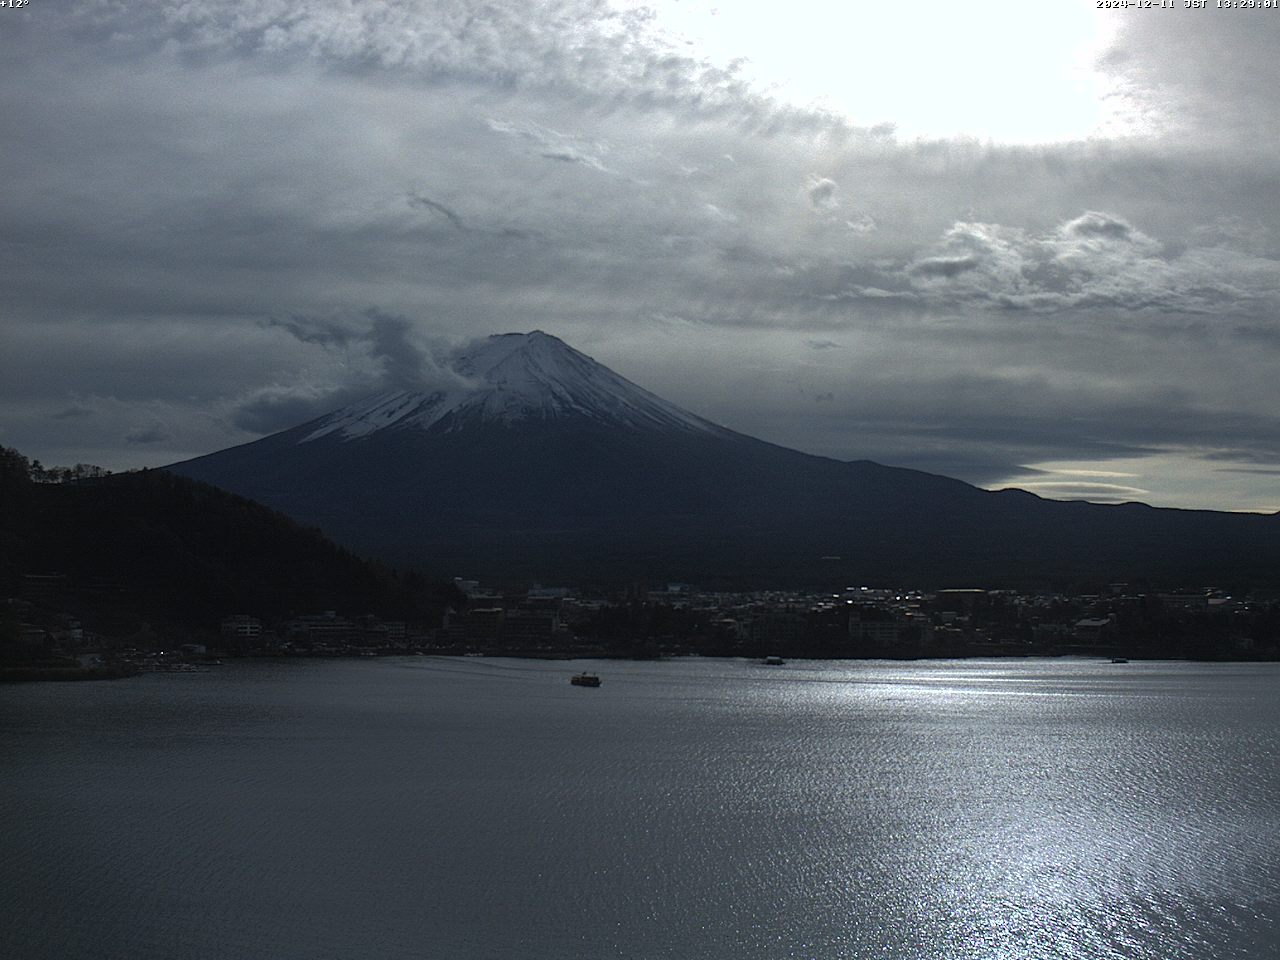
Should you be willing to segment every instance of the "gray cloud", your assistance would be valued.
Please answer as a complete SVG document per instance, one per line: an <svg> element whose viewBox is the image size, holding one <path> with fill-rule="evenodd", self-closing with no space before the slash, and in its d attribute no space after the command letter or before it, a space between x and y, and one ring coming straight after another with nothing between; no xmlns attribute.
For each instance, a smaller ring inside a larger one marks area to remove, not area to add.
<svg viewBox="0 0 1280 960"><path fill-rule="evenodd" d="M299 341L306 344L345 346L352 340L352 332L345 326L331 319L295 315L287 317L267 317L261 322L266 326L284 329Z"/></svg>
<svg viewBox="0 0 1280 960"><path fill-rule="evenodd" d="M840 206L837 198L838 186L835 181L828 178L813 178L809 184L807 191L810 204L816 209L831 210Z"/></svg>
<svg viewBox="0 0 1280 960"><path fill-rule="evenodd" d="M1110 67L1135 109L1154 110L1160 83L1177 106L1159 136L1020 148L967 140L905 142L821 112L782 105L664 39L652 17L592 0L475 3L461 0L337 7L297 1L197 3L48 5L0 37L0 47L28 94L0 102L9 175L0 199L0 288L5 291L5 350L0 352L0 432L44 459L121 467L207 452L316 415L362 393L437 382L443 345L494 331L548 328L659 393L739 429L839 458L869 457L993 483L1044 461L1174 457L1168 468L1237 471L1276 462L1280 194L1274 102L1267 96L1220 98L1221 77L1272 76L1265 39L1191 15L1127 29Z"/></svg>
<svg viewBox="0 0 1280 960"><path fill-rule="evenodd" d="M1220 247L1192 247L1185 245L1174 255L1164 245L1117 216L1088 210L1042 234L993 223L956 222L945 232L936 252L906 266L905 275L913 280L914 294L922 303L963 300L985 302L998 308L1056 312L1070 309L1143 311L1185 316L1212 313L1257 314L1280 307L1280 259L1241 255ZM848 288L844 295L857 295L857 288Z"/></svg>
<svg viewBox="0 0 1280 960"><path fill-rule="evenodd" d="M408 201L411 207L431 211L444 217L451 225L460 230L465 230L466 227L462 219L456 212L442 204L427 197L415 194L409 194Z"/></svg>
<svg viewBox="0 0 1280 960"><path fill-rule="evenodd" d="M309 379L252 389L238 399L228 413L228 420L235 428L260 435L299 425L367 395L394 390L428 391L458 382L447 363L451 347L439 341L434 346L421 337L421 325L408 318L374 307L346 320L292 318L290 322L276 324L303 342L330 349L352 347L358 354L343 350L343 362L349 366L354 358L363 360L358 373L349 372L339 379L324 383Z"/></svg>
<svg viewBox="0 0 1280 960"><path fill-rule="evenodd" d="M748 94L731 72L681 54L651 26L652 16L643 11L618 11L602 0L549 0L531 5L521 0L408 0L394 5L364 4L358 11L300 0L282 0L268 5L242 0L211 2L171 0L142 6L123 4L84 4L69 15L71 27L142 54L163 45L199 62L235 57L251 59L305 59L342 68L358 75L376 70L404 72L415 77L513 87L567 87L615 97L730 101Z"/></svg>
<svg viewBox="0 0 1280 960"><path fill-rule="evenodd" d="M267 434L287 429L309 421L344 405L363 393L343 390L324 391L304 388L266 388L241 403L231 412L231 422L236 428L256 434Z"/></svg>
<svg viewBox="0 0 1280 960"><path fill-rule="evenodd" d="M1229 447L1207 451L1201 454L1201 458L1208 461L1225 461L1237 463L1269 464L1280 463L1280 451L1273 447L1234 447ZM1235 472L1250 472L1251 468L1219 468L1225 470L1231 470ZM1273 467L1265 466L1260 468L1260 472L1270 472Z"/></svg>
<svg viewBox="0 0 1280 960"><path fill-rule="evenodd" d="M910 268L910 272L925 277L933 277L952 278L964 273L978 268L980 263L977 257L972 255L955 257L941 257L924 259L915 264Z"/></svg>
<svg viewBox="0 0 1280 960"><path fill-rule="evenodd" d="M853 234L868 234L873 232L877 229L878 225L875 219L864 213L856 216L852 219L845 220L845 225Z"/></svg>
<svg viewBox="0 0 1280 960"><path fill-rule="evenodd" d="M1090 211L1062 226L1062 233L1071 235L1089 237L1099 237L1118 240L1129 240L1134 232L1132 227L1124 221L1098 212Z"/></svg>
<svg viewBox="0 0 1280 960"><path fill-rule="evenodd" d="M128 432L124 438L125 442L132 445L152 445L162 443L171 439L171 434L163 424L154 420L151 424L138 427Z"/></svg>
<svg viewBox="0 0 1280 960"><path fill-rule="evenodd" d="M413 322L405 317L385 313L372 307L365 313L371 322L369 337L371 355L382 362L385 384L394 389L418 390L428 386L427 372L434 367L429 355L412 340Z"/></svg>
<svg viewBox="0 0 1280 960"><path fill-rule="evenodd" d="M1261 23L1266 14L1256 10L1236 11L1239 16L1222 16L1210 6L1207 10L1187 11L1190 15L1126 24L1116 44L1103 58L1103 64L1120 82L1118 89L1133 114L1145 118L1171 139L1191 136L1201 145L1266 152L1280 142L1280 122L1273 99L1262 92L1274 90L1280 78L1280 67L1275 56L1273 25Z"/></svg>
<svg viewBox="0 0 1280 960"><path fill-rule="evenodd" d="M572 164L579 164L603 172L610 172L601 159L605 148L602 144L585 141L539 125L530 121L514 122L490 118L487 122L488 127L497 133L513 137L530 145L534 154L540 158Z"/></svg>

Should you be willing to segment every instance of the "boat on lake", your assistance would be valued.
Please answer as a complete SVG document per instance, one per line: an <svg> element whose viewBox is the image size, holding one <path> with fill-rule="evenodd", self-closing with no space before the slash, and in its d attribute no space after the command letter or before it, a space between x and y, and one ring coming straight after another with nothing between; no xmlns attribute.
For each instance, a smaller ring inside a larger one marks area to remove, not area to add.
<svg viewBox="0 0 1280 960"><path fill-rule="evenodd" d="M764 665L777 666L785 665L785 660L779 656L766 656L763 661Z"/></svg>
<svg viewBox="0 0 1280 960"><path fill-rule="evenodd" d="M602 684L598 674L583 672L570 677L570 683L577 686L592 687L598 687Z"/></svg>

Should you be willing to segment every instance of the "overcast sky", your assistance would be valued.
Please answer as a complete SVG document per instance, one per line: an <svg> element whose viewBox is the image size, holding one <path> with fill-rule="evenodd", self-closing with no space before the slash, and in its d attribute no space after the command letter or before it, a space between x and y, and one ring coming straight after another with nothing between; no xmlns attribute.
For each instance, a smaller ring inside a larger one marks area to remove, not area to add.
<svg viewBox="0 0 1280 960"><path fill-rule="evenodd" d="M0 101L0 442L52 464L159 465L251 440L380 389L427 383L434 359L479 334L545 329L654 392L732 428L814 453L917 467L992 487L1018 485L1047 496L1228 509L1280 510L1280 10L1097 10L1095 0L837 5L810 0L783 3L591 0L227 0L31 2L0 13L0 53L7 93Z"/></svg>

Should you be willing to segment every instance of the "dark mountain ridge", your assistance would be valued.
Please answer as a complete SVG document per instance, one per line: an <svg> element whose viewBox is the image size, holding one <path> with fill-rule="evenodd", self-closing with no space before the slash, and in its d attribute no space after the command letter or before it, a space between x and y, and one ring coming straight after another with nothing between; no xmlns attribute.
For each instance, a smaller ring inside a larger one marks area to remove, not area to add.
<svg viewBox="0 0 1280 960"><path fill-rule="evenodd" d="M272 436L168 468L264 502L362 552L449 575L468 574L503 580L624 581L639 578L754 585L873 581L930 584L965 582L1010 586L1127 578L1169 583L1274 583L1280 580L1280 521L1277 517L1045 500L1023 491L985 491L954 479L864 461L842 462L783 448L719 427L643 391L553 337L537 333L491 338L455 366L460 382L434 393L384 395Z"/></svg>
<svg viewBox="0 0 1280 960"><path fill-rule="evenodd" d="M33 483L28 479L25 459L14 451L0 448L0 590L6 596L23 596L25 575L58 575L57 596L48 600L58 609L84 617L95 631L116 635L129 634L145 622L158 629L215 631L222 617L244 612L266 619L336 609L352 615L366 614L436 623L445 603L454 598L453 590L412 573L402 575L358 557L315 531L248 499L165 471L145 471L63 483Z"/></svg>

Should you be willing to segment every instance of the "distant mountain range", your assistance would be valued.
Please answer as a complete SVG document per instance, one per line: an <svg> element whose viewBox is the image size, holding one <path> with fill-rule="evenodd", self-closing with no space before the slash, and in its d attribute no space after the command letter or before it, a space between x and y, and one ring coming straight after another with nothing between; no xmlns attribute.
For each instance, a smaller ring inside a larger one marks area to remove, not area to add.
<svg viewBox="0 0 1280 960"><path fill-rule="evenodd" d="M1280 583L1280 517L1049 501L1019 490L990 492L950 478L863 461L842 462L784 448L720 427L644 390L554 337L537 332L492 336L453 364L450 385L428 392L395 392L372 397L291 429L167 468L265 503L361 552L440 573L516 581L686 580L727 585L878 582L1033 585L1097 579L1139 579L1169 583Z"/></svg>

